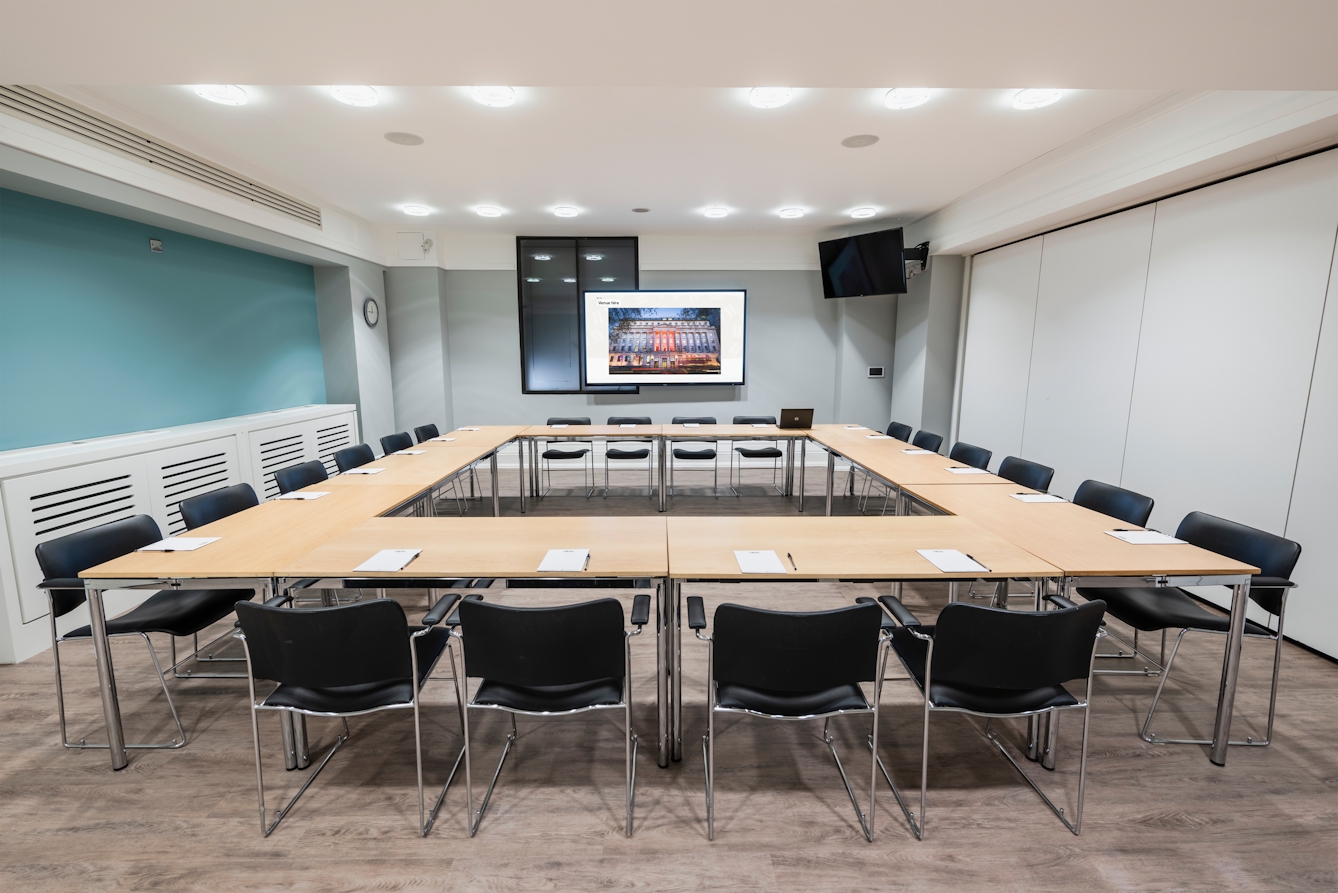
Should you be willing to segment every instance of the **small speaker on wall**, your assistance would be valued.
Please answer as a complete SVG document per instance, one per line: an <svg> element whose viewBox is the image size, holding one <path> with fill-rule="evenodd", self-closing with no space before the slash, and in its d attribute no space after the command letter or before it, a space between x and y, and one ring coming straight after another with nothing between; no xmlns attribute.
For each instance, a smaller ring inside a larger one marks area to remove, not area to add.
<svg viewBox="0 0 1338 893"><path fill-rule="evenodd" d="M883 366L870 366L868 369L868 378L872 379L876 378L880 379L885 377Z"/></svg>

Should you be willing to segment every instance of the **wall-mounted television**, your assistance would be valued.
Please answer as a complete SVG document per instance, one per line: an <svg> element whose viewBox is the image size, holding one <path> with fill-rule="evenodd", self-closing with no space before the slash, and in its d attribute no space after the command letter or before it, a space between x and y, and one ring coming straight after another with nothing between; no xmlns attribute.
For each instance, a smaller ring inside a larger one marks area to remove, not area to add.
<svg viewBox="0 0 1338 893"><path fill-rule="evenodd" d="M830 299L906 293L907 289L903 232L901 227L819 243L819 250L824 297Z"/></svg>
<svg viewBox="0 0 1338 893"><path fill-rule="evenodd" d="M649 291L588 291L584 293L583 319L586 383L592 385L744 385L746 290Z"/></svg>

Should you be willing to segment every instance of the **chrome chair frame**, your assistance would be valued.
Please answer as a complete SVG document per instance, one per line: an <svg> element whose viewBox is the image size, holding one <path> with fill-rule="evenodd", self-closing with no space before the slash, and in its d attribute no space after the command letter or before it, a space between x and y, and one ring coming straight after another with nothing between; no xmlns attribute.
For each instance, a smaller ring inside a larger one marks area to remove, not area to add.
<svg viewBox="0 0 1338 893"><path fill-rule="evenodd" d="M617 704L588 706L564 711L526 711L499 705L474 703L468 699L468 680L463 667L456 673L452 651L452 674L455 680L457 698L460 708L464 740L462 755L464 759L467 800L466 824L470 837L476 836L505 762L518 736L516 715L543 717L568 716L592 711L620 709L624 711L626 803L626 818L625 837L632 838L635 800L636 766L635 762L638 746L638 737L633 731L630 646L630 639L641 634L643 626L638 624L633 632L624 631L624 676L621 702ZM470 709L483 710L494 710L511 715L511 730L507 736L503 750L478 810L474 810L473 801L470 727L467 714ZM457 626L450 630L451 637L465 639Z"/></svg>
<svg viewBox="0 0 1338 893"><path fill-rule="evenodd" d="M645 457L648 474L647 497L654 495L656 465L655 458L656 445L654 441L644 440L631 440L629 441L609 441L605 442L604 459L605 481L603 498L607 498L610 491L609 462L641 462L641 458L612 457L608 456L608 448L615 443L627 443L644 444L649 454Z"/></svg>
<svg viewBox="0 0 1338 893"><path fill-rule="evenodd" d="M569 443L587 443L589 449L581 452L580 456L572 454L565 458L549 457L548 453L562 451L546 449L541 452L541 491L538 498L545 498L552 488L552 461L569 461L578 457L582 461L583 481L583 486L586 490L586 499L590 498L596 489L595 480L594 450L593 443L577 441L572 441ZM548 486L544 487L542 477L546 470L548 478Z"/></svg>
<svg viewBox="0 0 1338 893"><path fill-rule="evenodd" d="M431 672L441 660L439 654L419 685L417 651L413 644L414 640L434 630L436 626L425 626L420 630L410 633L408 638L412 669L411 686L413 697L410 703L389 705L348 713L319 712L284 706L268 706L255 698L255 678L251 671L251 657L245 634L239 627L233 635L243 643L248 669L248 683L257 785L260 824L263 837L268 838L350 736L347 718L389 710L412 709L414 718L415 748L419 813L419 831L424 838L430 833L438 813L465 753L462 749L430 812L426 810L424 789L420 713L420 698L422 687L432 680ZM343 726L343 732L288 802L278 810L272 823L267 823L258 716L260 709L282 713L339 718ZM287 596L278 596L266 604L292 600ZM448 653L451 649L449 636L444 651ZM454 662L452 658L452 672L454 676Z"/></svg>
<svg viewBox="0 0 1338 893"><path fill-rule="evenodd" d="M739 453L740 446L734 445L730 452L730 459L728 479L729 490L737 497L741 496L734 484L734 470L735 464L734 460L737 453L739 460L738 464L739 470L739 486L743 486L742 474L744 457ZM784 491L777 482L779 476L780 456L773 457L773 478L771 486L779 495L784 495ZM767 443L778 449L778 440L761 440L757 441L746 441L743 443Z"/></svg>
<svg viewBox="0 0 1338 893"><path fill-rule="evenodd" d="M716 455L711 459L713 466L713 495L719 499L718 474L718 449L714 445L718 441L710 440L703 440L699 441L687 439L675 439L668 443L711 443ZM666 445L669 450L668 463L668 491L670 496L674 496L674 487L675 449L670 445ZM681 461L697 462L706 461L705 459L685 459Z"/></svg>

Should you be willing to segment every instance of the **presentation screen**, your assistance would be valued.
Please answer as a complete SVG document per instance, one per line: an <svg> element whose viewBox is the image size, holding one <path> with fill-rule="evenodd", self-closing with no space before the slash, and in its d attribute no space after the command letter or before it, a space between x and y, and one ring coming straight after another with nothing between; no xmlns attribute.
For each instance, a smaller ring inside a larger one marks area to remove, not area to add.
<svg viewBox="0 0 1338 893"><path fill-rule="evenodd" d="M584 296L585 375L587 384L668 385L742 385L744 381L745 313L746 294L744 290L692 290L688 291L588 291Z"/></svg>

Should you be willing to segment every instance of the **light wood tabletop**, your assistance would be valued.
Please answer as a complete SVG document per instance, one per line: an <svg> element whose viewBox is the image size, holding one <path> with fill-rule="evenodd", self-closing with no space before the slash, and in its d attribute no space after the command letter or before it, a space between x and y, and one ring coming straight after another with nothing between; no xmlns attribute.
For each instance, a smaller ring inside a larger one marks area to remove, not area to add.
<svg viewBox="0 0 1338 893"><path fill-rule="evenodd" d="M189 552L133 552L80 573L86 579L216 578L273 577L282 566L328 540L380 513L387 512L412 499L419 492L417 487L406 485L334 488L322 483L305 489L329 494L316 500L272 500L189 532L190 537L220 537L218 541Z"/></svg>
<svg viewBox="0 0 1338 893"><path fill-rule="evenodd" d="M949 516L799 517L788 516L672 517L667 518L670 575L685 578L752 580L799 578L838 579L967 579L990 576L1029 577L1058 575L1059 569L1001 537L982 528L965 518ZM990 573L946 574L918 553L917 549L957 549L990 569ZM786 576L741 573L734 550L773 550L789 572Z"/></svg>
<svg viewBox="0 0 1338 893"><path fill-rule="evenodd" d="M522 436L527 437L555 439L569 439L592 438L598 439L621 438L638 438L643 439L659 436L663 426L655 424L626 427L618 425L570 425L559 428L547 425L537 425L528 427L522 432Z"/></svg>
<svg viewBox="0 0 1338 893"><path fill-rule="evenodd" d="M1228 575L1259 573L1257 568L1191 545L1132 545L1108 534L1107 530L1138 529L1122 521L1070 503L1025 503L1011 495L1031 491L1010 482L996 486L966 488L937 485L919 485L905 487L915 497L943 511L965 517L1062 569L1069 576Z"/></svg>
<svg viewBox="0 0 1338 893"><path fill-rule="evenodd" d="M772 425L761 427L749 425L718 424L714 425L702 424L697 427L670 424L661 426L663 435L672 438L688 440L699 438L750 439L766 440L809 437L809 429L785 429Z"/></svg>
<svg viewBox="0 0 1338 893"><path fill-rule="evenodd" d="M478 449L484 454L505 444L521 435L530 426L468 426L477 428L477 430L458 429L440 434L441 437L454 438L450 441L432 440L425 441L414 448L425 447L464 447Z"/></svg>
<svg viewBox="0 0 1338 893"><path fill-rule="evenodd" d="M457 577L663 577L667 574L666 519L662 516L634 517L540 517L374 518L328 540L280 569L280 577L402 577L406 578ZM590 562L586 572L563 573L541 572L537 569L549 549L590 549ZM386 573L354 572L355 568L383 549L422 549L422 553L402 571Z"/></svg>
<svg viewBox="0 0 1338 893"><path fill-rule="evenodd" d="M877 432L844 432L826 435L818 441L824 442L842 455L876 475L900 486L915 484L994 484L1007 483L1004 479L988 472L960 474L947 470L951 468L968 468L966 464L937 454L923 455L908 454L902 451L916 448L899 440L884 437L872 438L867 435Z"/></svg>
<svg viewBox="0 0 1338 893"><path fill-rule="evenodd" d="M425 445L412 447L424 451L418 455L399 453L379 458L362 467L369 469L384 469L378 474L345 473L336 475L320 486L343 488L382 484L415 486L422 492L464 469L492 450L488 446L457 446L453 444L443 444L430 449Z"/></svg>

